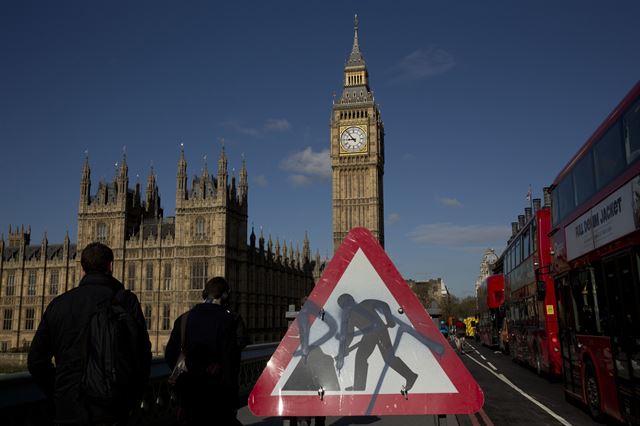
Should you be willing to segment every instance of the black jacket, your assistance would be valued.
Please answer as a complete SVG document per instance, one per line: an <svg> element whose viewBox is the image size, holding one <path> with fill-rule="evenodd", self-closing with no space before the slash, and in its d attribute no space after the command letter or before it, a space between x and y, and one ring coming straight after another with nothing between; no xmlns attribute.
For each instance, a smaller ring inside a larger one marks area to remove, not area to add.
<svg viewBox="0 0 640 426"><path fill-rule="evenodd" d="M228 310L220 305L212 303L202 303L195 306L189 311L186 326L186 363L188 371L194 374L202 374L213 363L218 363L226 366L233 362L234 358L238 355L235 316ZM181 338L181 322L184 314L175 320L171 335L165 350L165 361L172 370L175 365L180 354Z"/></svg>
<svg viewBox="0 0 640 426"><path fill-rule="evenodd" d="M34 380L48 397L52 398L56 408L55 422L60 423L78 423L87 422L87 407L82 402L80 386L85 349L84 331L99 303L112 299L116 292L124 288L122 284L110 275L99 273L91 273L84 276L78 286L57 297L48 305L32 342L28 357L28 368ZM148 380L151 357L151 346L146 328L144 317L138 300L135 294L127 292L127 296L121 303L141 325L141 344L146 346L148 354L143 370L140 375L140 389L144 389ZM124 409L122 413L111 413L115 418L127 415ZM55 360L55 367L52 361L52 356Z"/></svg>
<svg viewBox="0 0 640 426"><path fill-rule="evenodd" d="M177 389L180 399L182 420L189 425L209 424L211 415L216 415L216 424L233 425L239 424L235 417L235 411L237 407L238 377L242 340L238 340L238 332L240 328L241 318L220 305L211 303L202 303L195 306L189 311L186 324L185 361L188 371L178 378ZM165 352L165 360L171 369L176 365L181 349L181 321L185 314L176 319Z"/></svg>

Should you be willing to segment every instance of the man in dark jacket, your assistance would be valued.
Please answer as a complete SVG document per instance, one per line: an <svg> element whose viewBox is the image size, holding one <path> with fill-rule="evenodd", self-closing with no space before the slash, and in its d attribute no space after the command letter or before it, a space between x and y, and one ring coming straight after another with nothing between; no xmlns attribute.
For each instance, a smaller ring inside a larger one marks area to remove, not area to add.
<svg viewBox="0 0 640 426"><path fill-rule="evenodd" d="M91 243L81 253L81 265L85 274L78 286L55 298L48 306L42 318L31 345L28 357L28 368L34 380L48 397L52 398L55 406L55 424L84 425L94 425L103 424L114 425L125 424L132 410L139 405L148 380L151 357L151 346L139 302L135 294L124 290L123 285L111 275L113 260L113 252L105 244ZM141 358L138 362L141 371L134 372L133 385L126 399L127 403L104 401L100 404L89 400L81 383L87 359L89 341L87 337L88 326L99 306L105 303L112 303L117 293L119 297L118 302L136 322ZM55 358L55 366L51 361Z"/></svg>
<svg viewBox="0 0 640 426"><path fill-rule="evenodd" d="M176 319L165 353L165 359L169 367L173 369L180 355L182 338L181 333L181 324L186 314L186 321L184 347L185 362L188 371L178 378L176 386L180 402L180 420L189 425L213 424L228 425L240 425L236 418L237 394L237 386L240 356L244 338L237 333L244 327L239 317L227 308L229 297L229 285L223 277L216 277L207 282L203 291L204 302L195 306L189 311Z"/></svg>

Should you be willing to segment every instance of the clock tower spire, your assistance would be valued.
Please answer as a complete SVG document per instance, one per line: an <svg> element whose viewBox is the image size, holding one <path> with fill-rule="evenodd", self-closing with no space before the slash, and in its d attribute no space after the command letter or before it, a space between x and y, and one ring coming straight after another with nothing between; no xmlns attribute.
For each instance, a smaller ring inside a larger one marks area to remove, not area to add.
<svg viewBox="0 0 640 426"><path fill-rule="evenodd" d="M369 76L364 58L360 50L359 37L359 24L357 14L354 20L354 37L352 50L345 64L342 93L339 99L334 101L330 126L332 175L333 185L332 203L333 211L333 243L335 252L349 231L355 227L367 227L384 247L383 200L384 149L384 129L379 110L369 86Z"/></svg>

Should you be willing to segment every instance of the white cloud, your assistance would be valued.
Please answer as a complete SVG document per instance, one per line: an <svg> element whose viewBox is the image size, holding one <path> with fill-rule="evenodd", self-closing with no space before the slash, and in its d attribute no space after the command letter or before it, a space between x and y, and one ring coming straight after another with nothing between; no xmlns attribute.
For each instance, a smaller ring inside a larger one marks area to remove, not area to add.
<svg viewBox="0 0 640 426"><path fill-rule="evenodd" d="M289 130L291 126L288 120L284 119L267 119L265 125L265 131L272 131L281 132Z"/></svg>
<svg viewBox="0 0 640 426"><path fill-rule="evenodd" d="M280 162L280 168L285 171L290 172L295 175L301 175L310 178L330 179L331 175L329 148L315 153L311 147L308 147L302 151L293 153ZM299 180L301 178L294 178Z"/></svg>
<svg viewBox="0 0 640 426"><path fill-rule="evenodd" d="M268 186L268 182L265 176L263 175L257 175L253 180L255 184L259 187L264 187Z"/></svg>
<svg viewBox="0 0 640 426"><path fill-rule="evenodd" d="M292 174L290 175L289 176L289 181L295 186L305 186L309 184L310 184L311 180L310 178L304 175L298 174Z"/></svg>
<svg viewBox="0 0 640 426"><path fill-rule="evenodd" d="M510 227L502 225L457 225L450 223L421 224L408 234L409 238L415 242L455 247L463 247L483 245L486 246L493 246L503 244L507 239L510 233Z"/></svg>
<svg viewBox="0 0 640 426"><path fill-rule="evenodd" d="M454 67L456 64L455 60L451 54L444 50L436 47L431 47L426 50L419 49L405 56L397 65L393 67L392 72L395 74L394 81L407 80L416 80L443 73Z"/></svg>
<svg viewBox="0 0 640 426"><path fill-rule="evenodd" d="M439 201L442 205L443 205L451 207L461 207L462 205L460 201L455 198L441 197L440 196Z"/></svg>
<svg viewBox="0 0 640 426"><path fill-rule="evenodd" d="M392 212L394 213L390 213L387 218L387 224L392 225L390 224L394 224L400 221L400 216L398 213Z"/></svg>
<svg viewBox="0 0 640 426"><path fill-rule="evenodd" d="M222 125L242 134L252 136L258 136L260 133L258 129L251 127L246 126L239 122L234 120L223 122Z"/></svg>

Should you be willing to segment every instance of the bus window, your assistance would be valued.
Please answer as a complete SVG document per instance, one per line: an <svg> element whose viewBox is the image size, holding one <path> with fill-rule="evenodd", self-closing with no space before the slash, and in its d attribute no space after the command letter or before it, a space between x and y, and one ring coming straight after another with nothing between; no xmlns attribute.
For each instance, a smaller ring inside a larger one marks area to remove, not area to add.
<svg viewBox="0 0 640 426"><path fill-rule="evenodd" d="M531 253L530 228L527 228L523 234L523 259L525 259L529 257Z"/></svg>
<svg viewBox="0 0 640 426"><path fill-rule="evenodd" d="M594 168L593 169L592 154L590 151L582 157L576 165L574 169L574 176L575 188L577 203L579 205L588 200L593 195L595 191Z"/></svg>
<svg viewBox="0 0 640 426"><path fill-rule="evenodd" d="M620 174L625 167L626 163L624 156L621 138L621 127L619 121L612 126L598 142L594 145L594 158L596 174L596 184L598 189L610 182L614 177Z"/></svg>
<svg viewBox="0 0 640 426"><path fill-rule="evenodd" d="M597 312L594 306L594 301L593 292L594 286L592 279L591 268L583 268L572 275L572 280L571 284L576 320L576 329L581 334L589 334L596 335L601 333L601 329Z"/></svg>
<svg viewBox="0 0 640 426"><path fill-rule="evenodd" d="M629 164L636 160L640 155L640 100L636 104L631 107L624 118L624 127L625 147L627 162Z"/></svg>
<svg viewBox="0 0 640 426"><path fill-rule="evenodd" d="M526 299L527 318L530 324L533 324L537 317L536 312L535 306L537 305L535 297L530 297Z"/></svg>
<svg viewBox="0 0 640 426"><path fill-rule="evenodd" d="M551 205L552 213L552 222L553 226L557 226L561 218L560 219L559 212L559 191L553 191L551 195L552 201Z"/></svg>
<svg viewBox="0 0 640 426"><path fill-rule="evenodd" d="M559 216L557 220L560 221L573 211L576 206L574 189L573 182L573 174L569 172L560 183L557 190L558 196L558 212Z"/></svg>
<svg viewBox="0 0 640 426"><path fill-rule="evenodd" d="M625 256L619 259L619 266L622 298L624 305L624 311L626 322L626 330L628 336L640 336L640 315L638 309L638 302L640 301L638 297L637 282L634 278L634 274L632 270L631 260L629 256Z"/></svg>

